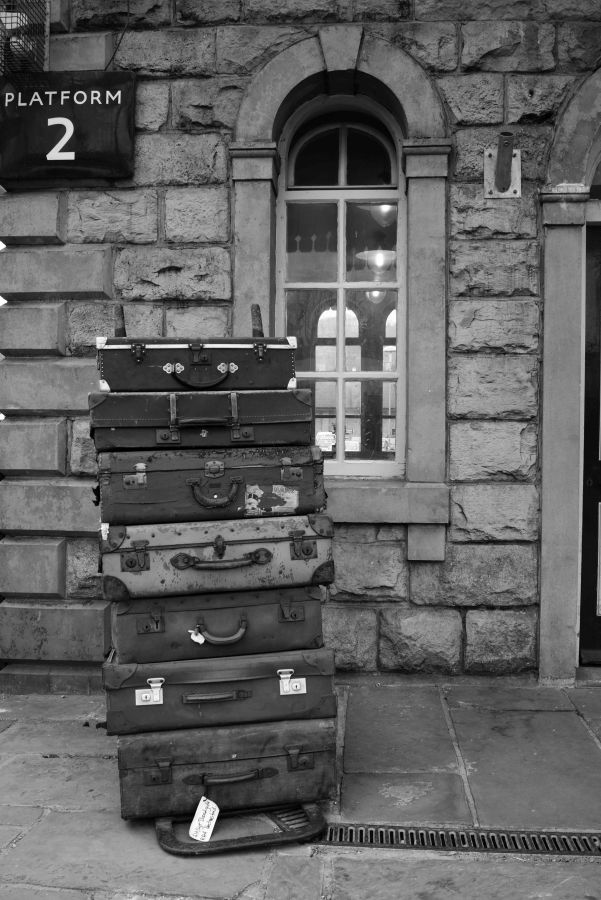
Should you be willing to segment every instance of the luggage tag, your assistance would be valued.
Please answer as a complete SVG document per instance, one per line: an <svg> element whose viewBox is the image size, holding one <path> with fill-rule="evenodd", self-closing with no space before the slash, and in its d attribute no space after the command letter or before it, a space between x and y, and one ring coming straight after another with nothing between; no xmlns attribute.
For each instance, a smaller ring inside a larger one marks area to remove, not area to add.
<svg viewBox="0 0 601 900"><path fill-rule="evenodd" d="M200 801L197 808L189 828L189 837L200 842L208 842L210 839L219 814L219 808L216 803L203 796Z"/></svg>

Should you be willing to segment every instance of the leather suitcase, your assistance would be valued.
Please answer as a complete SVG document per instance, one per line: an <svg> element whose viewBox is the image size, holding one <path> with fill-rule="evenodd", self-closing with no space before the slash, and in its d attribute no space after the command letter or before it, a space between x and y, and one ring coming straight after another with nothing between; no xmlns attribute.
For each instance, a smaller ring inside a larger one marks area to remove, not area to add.
<svg viewBox="0 0 601 900"><path fill-rule="evenodd" d="M214 594L129 600L110 604L112 644L122 662L148 663L173 660L202 659L301 649L315 649L323 646L321 602L327 588L317 586L257 591Z"/></svg>
<svg viewBox="0 0 601 900"><path fill-rule="evenodd" d="M239 591L331 583L334 579L332 545L333 523L325 514L243 520L223 520L217 522L114 526L102 525L100 546L105 600L122 600L132 597L147 597L229 591Z"/></svg>
<svg viewBox="0 0 601 900"><path fill-rule="evenodd" d="M272 389L290 389L296 387L295 370L296 339L291 337L281 338L226 338L190 340L155 338L134 339L98 337L96 341L97 351L97 363L104 389L114 391L142 391Z"/></svg>
<svg viewBox="0 0 601 900"><path fill-rule="evenodd" d="M97 450L151 449L176 447L201 448L241 446L313 445L314 428L311 389L274 391L206 392L117 393L93 392L89 394L90 428Z"/></svg>
<svg viewBox="0 0 601 900"><path fill-rule="evenodd" d="M323 479L323 457L319 447L295 447L237 448L206 450L170 450L100 453L98 461L99 495L102 521L113 524L196 521L305 514L322 510L326 503Z"/></svg>
<svg viewBox="0 0 601 900"><path fill-rule="evenodd" d="M201 798L206 795L222 810L250 809L292 803L334 799L336 790L336 746L337 718L327 718L154 732L121 736L117 739L121 797L121 814L124 819L193 814Z"/></svg>
<svg viewBox="0 0 601 900"><path fill-rule="evenodd" d="M335 669L333 651L324 648L317 650L302 650L215 659L146 663L122 663L113 651L102 668L103 684L106 692L107 734L122 734L258 722L331 717L337 715L333 679Z"/></svg>

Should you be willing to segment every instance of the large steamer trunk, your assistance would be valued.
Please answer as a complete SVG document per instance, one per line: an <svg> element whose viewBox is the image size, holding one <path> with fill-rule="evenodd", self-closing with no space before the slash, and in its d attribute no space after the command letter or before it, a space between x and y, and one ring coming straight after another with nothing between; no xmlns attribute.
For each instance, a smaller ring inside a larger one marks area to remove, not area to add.
<svg viewBox="0 0 601 900"><path fill-rule="evenodd" d="M244 723L332 717L336 715L336 698L333 685L334 665L333 650L321 649L233 657L225 659L194 660L141 664L120 662L113 652L103 667L103 681L107 702L107 733L112 734L128 734L152 731L240 724Z"/></svg>
<svg viewBox="0 0 601 900"><path fill-rule="evenodd" d="M166 595L197 594L205 592L239 591L331 583L334 579L332 544L333 527L328 515L312 515L200 523L112 526L102 526L101 558L105 599L123 600L129 597L154 597Z"/></svg>
<svg viewBox="0 0 601 900"><path fill-rule="evenodd" d="M207 796L223 810L237 810L332 799L336 790L336 718L325 718L146 733L118 737L118 762L121 792L121 814L124 819L193 814L202 796Z"/></svg>
<svg viewBox="0 0 601 900"><path fill-rule="evenodd" d="M146 338L137 340L97 337L97 363L105 389L113 391L141 391L273 389L288 389L296 387L295 370L296 338L224 338L193 341L178 339Z"/></svg>
<svg viewBox="0 0 601 900"><path fill-rule="evenodd" d="M323 646L321 603L328 589L317 586L266 590L178 596L158 599L133 599L111 603L111 623L112 645L121 661L143 663L176 660L216 658L302 649L315 649Z"/></svg>
<svg viewBox="0 0 601 900"><path fill-rule="evenodd" d="M290 515L318 512L325 507L326 499L323 480L323 458L320 448L309 446L294 447L236 448L228 449L101 452L98 460L99 492L102 521L113 524L169 522L182 522Z"/></svg>
<svg viewBox="0 0 601 900"><path fill-rule="evenodd" d="M288 446L312 444L314 428L312 408L312 393L310 389L225 392L224 391L121 393L91 392L88 397L91 433L97 450L155 449L177 447L205 448L239 446Z"/></svg>

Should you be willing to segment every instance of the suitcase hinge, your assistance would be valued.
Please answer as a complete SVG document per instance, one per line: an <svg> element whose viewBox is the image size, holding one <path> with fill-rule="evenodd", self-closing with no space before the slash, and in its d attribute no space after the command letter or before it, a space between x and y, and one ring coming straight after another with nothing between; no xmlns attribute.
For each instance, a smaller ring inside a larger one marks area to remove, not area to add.
<svg viewBox="0 0 601 900"><path fill-rule="evenodd" d="M149 542L145 540L141 541L133 541L131 550L122 551L120 555L121 559L121 571L133 572L147 570L150 568L150 558L145 548L148 546Z"/></svg>
<svg viewBox="0 0 601 900"><path fill-rule="evenodd" d="M285 746L284 748L288 755L288 770L291 771L302 769L312 769L315 765L314 754L303 752L302 746Z"/></svg>
<svg viewBox="0 0 601 900"><path fill-rule="evenodd" d="M130 349L135 359L136 363L142 363L144 358L146 349L144 344L140 343L133 343Z"/></svg>
<svg viewBox="0 0 601 900"><path fill-rule="evenodd" d="M163 693L162 686L165 681L165 678L156 677L146 679L150 689L143 688L135 690L135 700L136 706L163 705Z"/></svg>
<svg viewBox="0 0 601 900"><path fill-rule="evenodd" d="M172 783L172 764L170 759L155 759L156 769L144 772L144 785L150 786L160 784L168 784Z"/></svg>
<svg viewBox="0 0 601 900"><path fill-rule="evenodd" d="M305 694L307 693L306 682L306 678L293 678L294 673L294 669L278 669L276 673L280 679L280 695Z"/></svg>
<svg viewBox="0 0 601 900"><path fill-rule="evenodd" d="M298 530L290 532L291 543L290 547L291 559L314 559L318 557L316 540L305 538L303 531Z"/></svg>
<svg viewBox="0 0 601 900"><path fill-rule="evenodd" d="M164 622L161 609L157 608L158 609L152 609L146 618L140 617L142 616L137 617L136 630L138 634L142 634L164 632Z"/></svg>
<svg viewBox="0 0 601 900"><path fill-rule="evenodd" d="M126 489L131 489L146 488L147 484L146 465L145 463L136 463L134 467L135 469L135 474L123 475L123 487Z"/></svg>
<svg viewBox="0 0 601 900"><path fill-rule="evenodd" d="M279 621L284 622L292 621L292 622L305 620L305 613L304 606L300 604L293 604L281 602L280 604L279 617Z"/></svg>
<svg viewBox="0 0 601 900"><path fill-rule="evenodd" d="M266 352L266 344L263 342L256 342L253 346L254 351L256 356L259 363L263 362Z"/></svg>

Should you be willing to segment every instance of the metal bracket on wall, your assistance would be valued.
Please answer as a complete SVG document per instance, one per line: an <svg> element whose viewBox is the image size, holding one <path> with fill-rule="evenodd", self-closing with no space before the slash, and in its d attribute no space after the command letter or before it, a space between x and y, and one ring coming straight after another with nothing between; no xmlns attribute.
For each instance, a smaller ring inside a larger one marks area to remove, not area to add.
<svg viewBox="0 0 601 900"><path fill-rule="evenodd" d="M484 149L484 199L513 199L521 197L521 151L513 149L513 133L503 132L499 136L498 147Z"/></svg>

